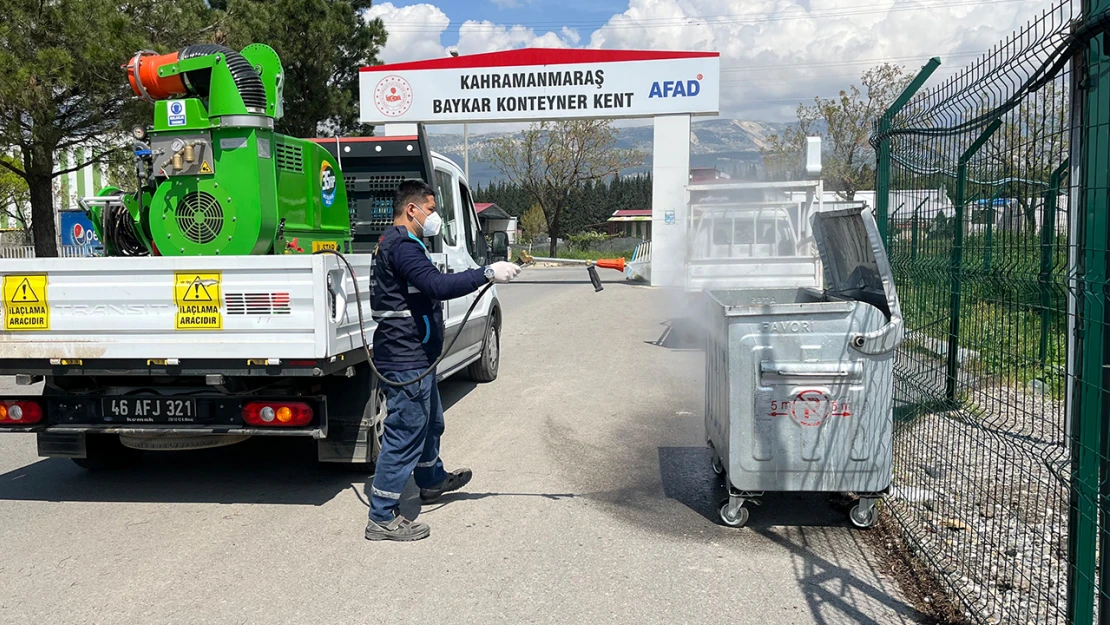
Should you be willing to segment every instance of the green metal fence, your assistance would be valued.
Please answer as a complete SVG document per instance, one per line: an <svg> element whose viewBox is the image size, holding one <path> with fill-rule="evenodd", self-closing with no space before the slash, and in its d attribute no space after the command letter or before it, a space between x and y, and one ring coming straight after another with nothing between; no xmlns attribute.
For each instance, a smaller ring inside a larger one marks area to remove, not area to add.
<svg viewBox="0 0 1110 625"><path fill-rule="evenodd" d="M877 213L893 266L908 335L896 360L895 486L887 502L910 542L960 599L972 621L986 623L1079 623L1110 622L1110 593L1102 579L1110 573L1110 432L1110 317L1107 309L1110 190L1110 36L1105 35L1110 0L1066 0L1033 19L1027 27L935 87L921 89L941 61L934 58L877 124L872 140L878 155Z"/></svg>

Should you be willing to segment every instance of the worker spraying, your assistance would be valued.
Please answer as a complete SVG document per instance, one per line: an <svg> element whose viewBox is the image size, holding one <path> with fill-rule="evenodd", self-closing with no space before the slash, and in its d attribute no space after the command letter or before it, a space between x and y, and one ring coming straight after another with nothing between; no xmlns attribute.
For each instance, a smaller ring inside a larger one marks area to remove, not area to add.
<svg viewBox="0 0 1110 625"><path fill-rule="evenodd" d="M442 222L436 210L434 189L421 180L402 181L395 193L393 207L394 225L383 234L374 252L374 283L371 300L374 317L378 324L374 334L374 364L386 379L385 391L388 414L372 487L369 520L364 536L370 540L415 541L431 534L428 525L405 518L398 511L400 496L411 474L415 478L422 502L432 502L445 492L458 490L470 481L473 471L464 468L448 473L439 455L440 438L444 430L443 410L433 367L443 349L442 302L471 293L491 282L507 283L518 275L522 267L504 260L482 268L451 274L442 274L433 263L422 239L438 236Z"/></svg>

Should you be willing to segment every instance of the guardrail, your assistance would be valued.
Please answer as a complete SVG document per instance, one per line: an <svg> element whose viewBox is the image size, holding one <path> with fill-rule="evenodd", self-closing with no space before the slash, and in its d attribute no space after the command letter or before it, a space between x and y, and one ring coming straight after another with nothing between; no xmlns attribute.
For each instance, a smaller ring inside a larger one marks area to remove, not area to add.
<svg viewBox="0 0 1110 625"><path fill-rule="evenodd" d="M9 259L37 258L33 246L0 246L0 258ZM94 249L88 246L59 246L59 256L67 258L82 257L91 257L100 256Z"/></svg>
<svg viewBox="0 0 1110 625"><path fill-rule="evenodd" d="M626 269L626 278L632 280L644 280L650 282L651 254L651 241L645 241L636 246Z"/></svg>

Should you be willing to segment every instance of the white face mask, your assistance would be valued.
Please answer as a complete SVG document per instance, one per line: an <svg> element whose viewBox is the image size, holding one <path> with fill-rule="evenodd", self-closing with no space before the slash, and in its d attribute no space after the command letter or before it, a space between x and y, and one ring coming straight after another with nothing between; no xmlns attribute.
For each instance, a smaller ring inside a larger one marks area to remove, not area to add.
<svg viewBox="0 0 1110 625"><path fill-rule="evenodd" d="M437 211L432 213L433 214L427 216L422 226L422 233L424 237L434 237L439 234L442 226L442 220Z"/></svg>

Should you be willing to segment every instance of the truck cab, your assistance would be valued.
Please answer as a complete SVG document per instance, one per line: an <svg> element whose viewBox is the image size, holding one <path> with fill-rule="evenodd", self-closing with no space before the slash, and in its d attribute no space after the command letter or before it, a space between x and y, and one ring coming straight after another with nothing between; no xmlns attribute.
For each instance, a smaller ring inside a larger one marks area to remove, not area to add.
<svg viewBox="0 0 1110 625"><path fill-rule="evenodd" d="M385 414L384 395L369 365L374 327L370 305L372 253L378 238L392 223L392 195L398 183L407 178L422 178L434 187L444 227L441 234L425 241L440 271L453 272L484 266L492 253L481 233L468 184L460 168L444 156L430 152L422 127L412 137L359 137L314 139L340 162L352 225L351 241L300 253L236 256L161 256L94 258L0 259L0 275L6 280L27 279L47 314L43 326L22 330L0 329L0 375L12 375L21 386L43 383L43 395L0 397L0 432L36 432L40 457L67 457L88 470L121 466L138 460L142 453L231 445L252 437L293 436L315 442L319 461L365 468L377 459ZM490 288L463 325L476 294L444 302L445 343L459 337L436 371L438 380L463 374L480 383L497 379L502 312L495 288ZM181 312L195 305L181 298L199 300L212 309L210 325L181 327ZM197 289L181 292L182 277L196 276ZM104 195L87 201L113 202ZM16 314L8 301L3 314ZM342 253L344 261L323 249Z"/></svg>

